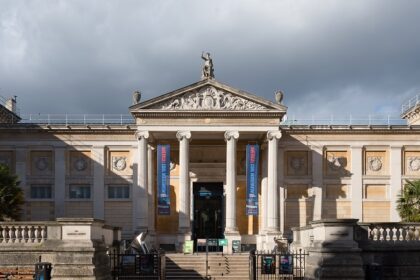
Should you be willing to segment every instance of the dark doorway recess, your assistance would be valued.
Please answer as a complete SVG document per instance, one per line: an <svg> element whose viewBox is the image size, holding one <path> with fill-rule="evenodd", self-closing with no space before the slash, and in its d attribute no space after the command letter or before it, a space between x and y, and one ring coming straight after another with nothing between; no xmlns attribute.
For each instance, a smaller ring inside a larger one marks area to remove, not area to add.
<svg viewBox="0 0 420 280"><path fill-rule="evenodd" d="M223 232L224 221L223 200L223 183L201 183L194 183L193 187L194 203L193 235L196 246L197 244L197 239L220 239L224 237Z"/></svg>

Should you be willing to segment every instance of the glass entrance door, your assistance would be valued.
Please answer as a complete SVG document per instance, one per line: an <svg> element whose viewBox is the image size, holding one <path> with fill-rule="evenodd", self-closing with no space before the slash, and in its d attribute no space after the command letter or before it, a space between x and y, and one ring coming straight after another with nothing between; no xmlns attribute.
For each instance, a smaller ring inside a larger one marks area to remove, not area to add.
<svg viewBox="0 0 420 280"><path fill-rule="evenodd" d="M193 232L194 241L197 245L197 239L219 239L223 238L223 217L224 219L223 210L223 183L194 183L193 189L194 197L194 209Z"/></svg>

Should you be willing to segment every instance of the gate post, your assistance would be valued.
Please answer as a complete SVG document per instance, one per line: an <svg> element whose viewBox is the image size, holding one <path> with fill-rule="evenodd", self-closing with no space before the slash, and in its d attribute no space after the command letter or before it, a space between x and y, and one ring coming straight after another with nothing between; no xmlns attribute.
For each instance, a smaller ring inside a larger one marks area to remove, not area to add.
<svg viewBox="0 0 420 280"><path fill-rule="evenodd" d="M257 268L256 263L256 257L255 250L251 250L250 252L249 259L249 279L252 280L256 280L256 272Z"/></svg>

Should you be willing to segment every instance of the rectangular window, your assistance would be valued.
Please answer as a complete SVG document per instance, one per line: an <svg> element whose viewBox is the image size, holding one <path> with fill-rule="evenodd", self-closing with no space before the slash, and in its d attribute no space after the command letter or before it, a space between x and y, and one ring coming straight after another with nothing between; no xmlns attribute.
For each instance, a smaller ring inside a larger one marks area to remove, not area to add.
<svg viewBox="0 0 420 280"><path fill-rule="evenodd" d="M90 185L70 185L69 190L69 195L70 199L90 199L91 197L91 190Z"/></svg>
<svg viewBox="0 0 420 280"><path fill-rule="evenodd" d="M52 197L52 186L50 185L31 185L31 193L30 195L31 199L51 199Z"/></svg>
<svg viewBox="0 0 420 280"><path fill-rule="evenodd" d="M129 194L129 186L127 185L109 185L108 188L108 199L129 199L130 195Z"/></svg>

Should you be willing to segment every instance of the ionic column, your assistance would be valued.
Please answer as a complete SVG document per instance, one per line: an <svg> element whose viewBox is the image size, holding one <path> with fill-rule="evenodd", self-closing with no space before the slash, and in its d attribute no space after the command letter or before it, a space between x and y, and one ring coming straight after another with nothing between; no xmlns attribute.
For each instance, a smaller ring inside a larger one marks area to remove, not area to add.
<svg viewBox="0 0 420 280"><path fill-rule="evenodd" d="M178 131L176 136L179 141L179 183L180 191L179 224L179 233L187 233L191 232L190 217L190 195L189 160L189 142L191 138L191 133L188 131Z"/></svg>
<svg viewBox="0 0 420 280"><path fill-rule="evenodd" d="M238 229L236 223L236 143L239 136L239 131L226 131L224 135L225 139L227 143L226 156L226 220L225 233L237 233Z"/></svg>
<svg viewBox="0 0 420 280"><path fill-rule="evenodd" d="M148 184L147 186L148 180L148 145L149 131L139 131L135 134L138 140L138 152L137 175L137 184L134 189L134 193L133 200L135 204L135 229L137 232L144 231L148 228Z"/></svg>
<svg viewBox="0 0 420 280"><path fill-rule="evenodd" d="M267 202L267 232L275 233L279 231L279 216L278 209L279 211L278 184L278 148L278 141L281 137L281 131L268 131L267 135L268 145L268 171L267 194L268 198Z"/></svg>

